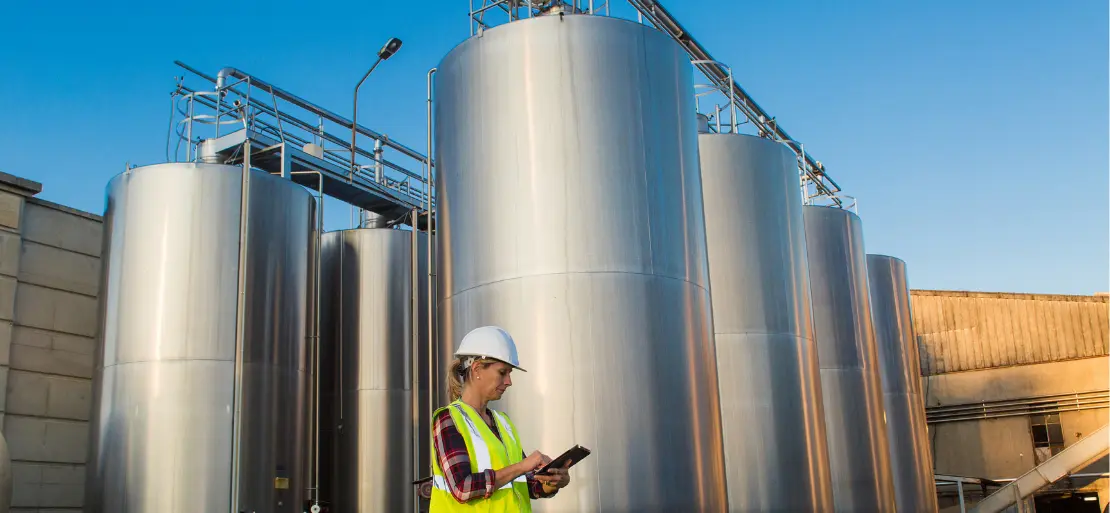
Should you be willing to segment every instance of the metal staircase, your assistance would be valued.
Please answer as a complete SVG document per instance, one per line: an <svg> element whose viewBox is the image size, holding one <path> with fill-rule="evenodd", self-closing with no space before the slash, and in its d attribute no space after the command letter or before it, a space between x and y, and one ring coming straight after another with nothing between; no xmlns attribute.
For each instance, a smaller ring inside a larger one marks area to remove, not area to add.
<svg viewBox="0 0 1110 513"><path fill-rule="evenodd" d="M972 509L972 513L1000 513L1013 505L1022 505L1026 499L1038 491L1077 470L1087 466L1110 451L1110 430L1107 425L1103 426L1046 460L1012 482L1003 486L980 502Z"/></svg>

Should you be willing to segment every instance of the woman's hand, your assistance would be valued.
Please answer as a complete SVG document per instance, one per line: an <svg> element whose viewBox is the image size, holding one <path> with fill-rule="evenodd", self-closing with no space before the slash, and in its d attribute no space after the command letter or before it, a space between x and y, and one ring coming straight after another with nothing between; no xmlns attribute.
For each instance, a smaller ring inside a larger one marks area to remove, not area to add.
<svg viewBox="0 0 1110 513"><path fill-rule="evenodd" d="M494 489L496 490L512 482L519 477L525 475L538 469L551 460L545 455L539 451L535 451L519 462L504 468L495 471L495 484Z"/></svg>
<svg viewBox="0 0 1110 513"><path fill-rule="evenodd" d="M537 474L533 477L543 484L546 493L551 493L566 486L570 483L569 468L569 461L566 466L562 468L554 468L549 470L547 474Z"/></svg>
<svg viewBox="0 0 1110 513"><path fill-rule="evenodd" d="M527 456L521 463L526 472L531 472L537 470L551 461L551 459L539 451L535 451Z"/></svg>

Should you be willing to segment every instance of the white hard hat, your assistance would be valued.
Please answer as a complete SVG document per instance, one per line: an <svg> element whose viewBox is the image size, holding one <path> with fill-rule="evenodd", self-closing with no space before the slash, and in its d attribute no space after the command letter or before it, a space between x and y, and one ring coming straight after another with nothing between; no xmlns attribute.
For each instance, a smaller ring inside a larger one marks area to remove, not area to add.
<svg viewBox="0 0 1110 513"><path fill-rule="evenodd" d="M473 356L490 358L498 360L508 364L515 368L527 372L519 364L515 343L510 334L500 327L492 326L485 326L474 329L465 335L456 351L454 356Z"/></svg>

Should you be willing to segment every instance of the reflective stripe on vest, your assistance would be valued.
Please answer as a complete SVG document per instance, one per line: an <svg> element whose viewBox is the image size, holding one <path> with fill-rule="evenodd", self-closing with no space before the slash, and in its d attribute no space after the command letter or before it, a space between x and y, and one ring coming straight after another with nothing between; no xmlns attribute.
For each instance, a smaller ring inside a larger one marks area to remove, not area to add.
<svg viewBox="0 0 1110 513"><path fill-rule="evenodd" d="M469 437L476 461L478 472L492 469L489 447L481 436L477 426L475 425L460 404L452 404L451 406L457 409L468 426Z"/></svg>
<svg viewBox="0 0 1110 513"><path fill-rule="evenodd" d="M508 437L515 444L517 442L510 426L504 416L500 413L491 409L491 411L496 420L495 420L498 425L499 432Z"/></svg>

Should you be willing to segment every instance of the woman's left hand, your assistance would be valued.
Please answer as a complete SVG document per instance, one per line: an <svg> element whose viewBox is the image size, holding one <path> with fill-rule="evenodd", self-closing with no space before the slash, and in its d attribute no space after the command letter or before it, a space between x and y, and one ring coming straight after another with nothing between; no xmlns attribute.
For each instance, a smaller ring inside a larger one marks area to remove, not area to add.
<svg viewBox="0 0 1110 513"><path fill-rule="evenodd" d="M543 475L538 474L534 476L536 480L540 481L549 492L565 487L570 483L569 468L556 468L554 469L550 469L549 474Z"/></svg>

